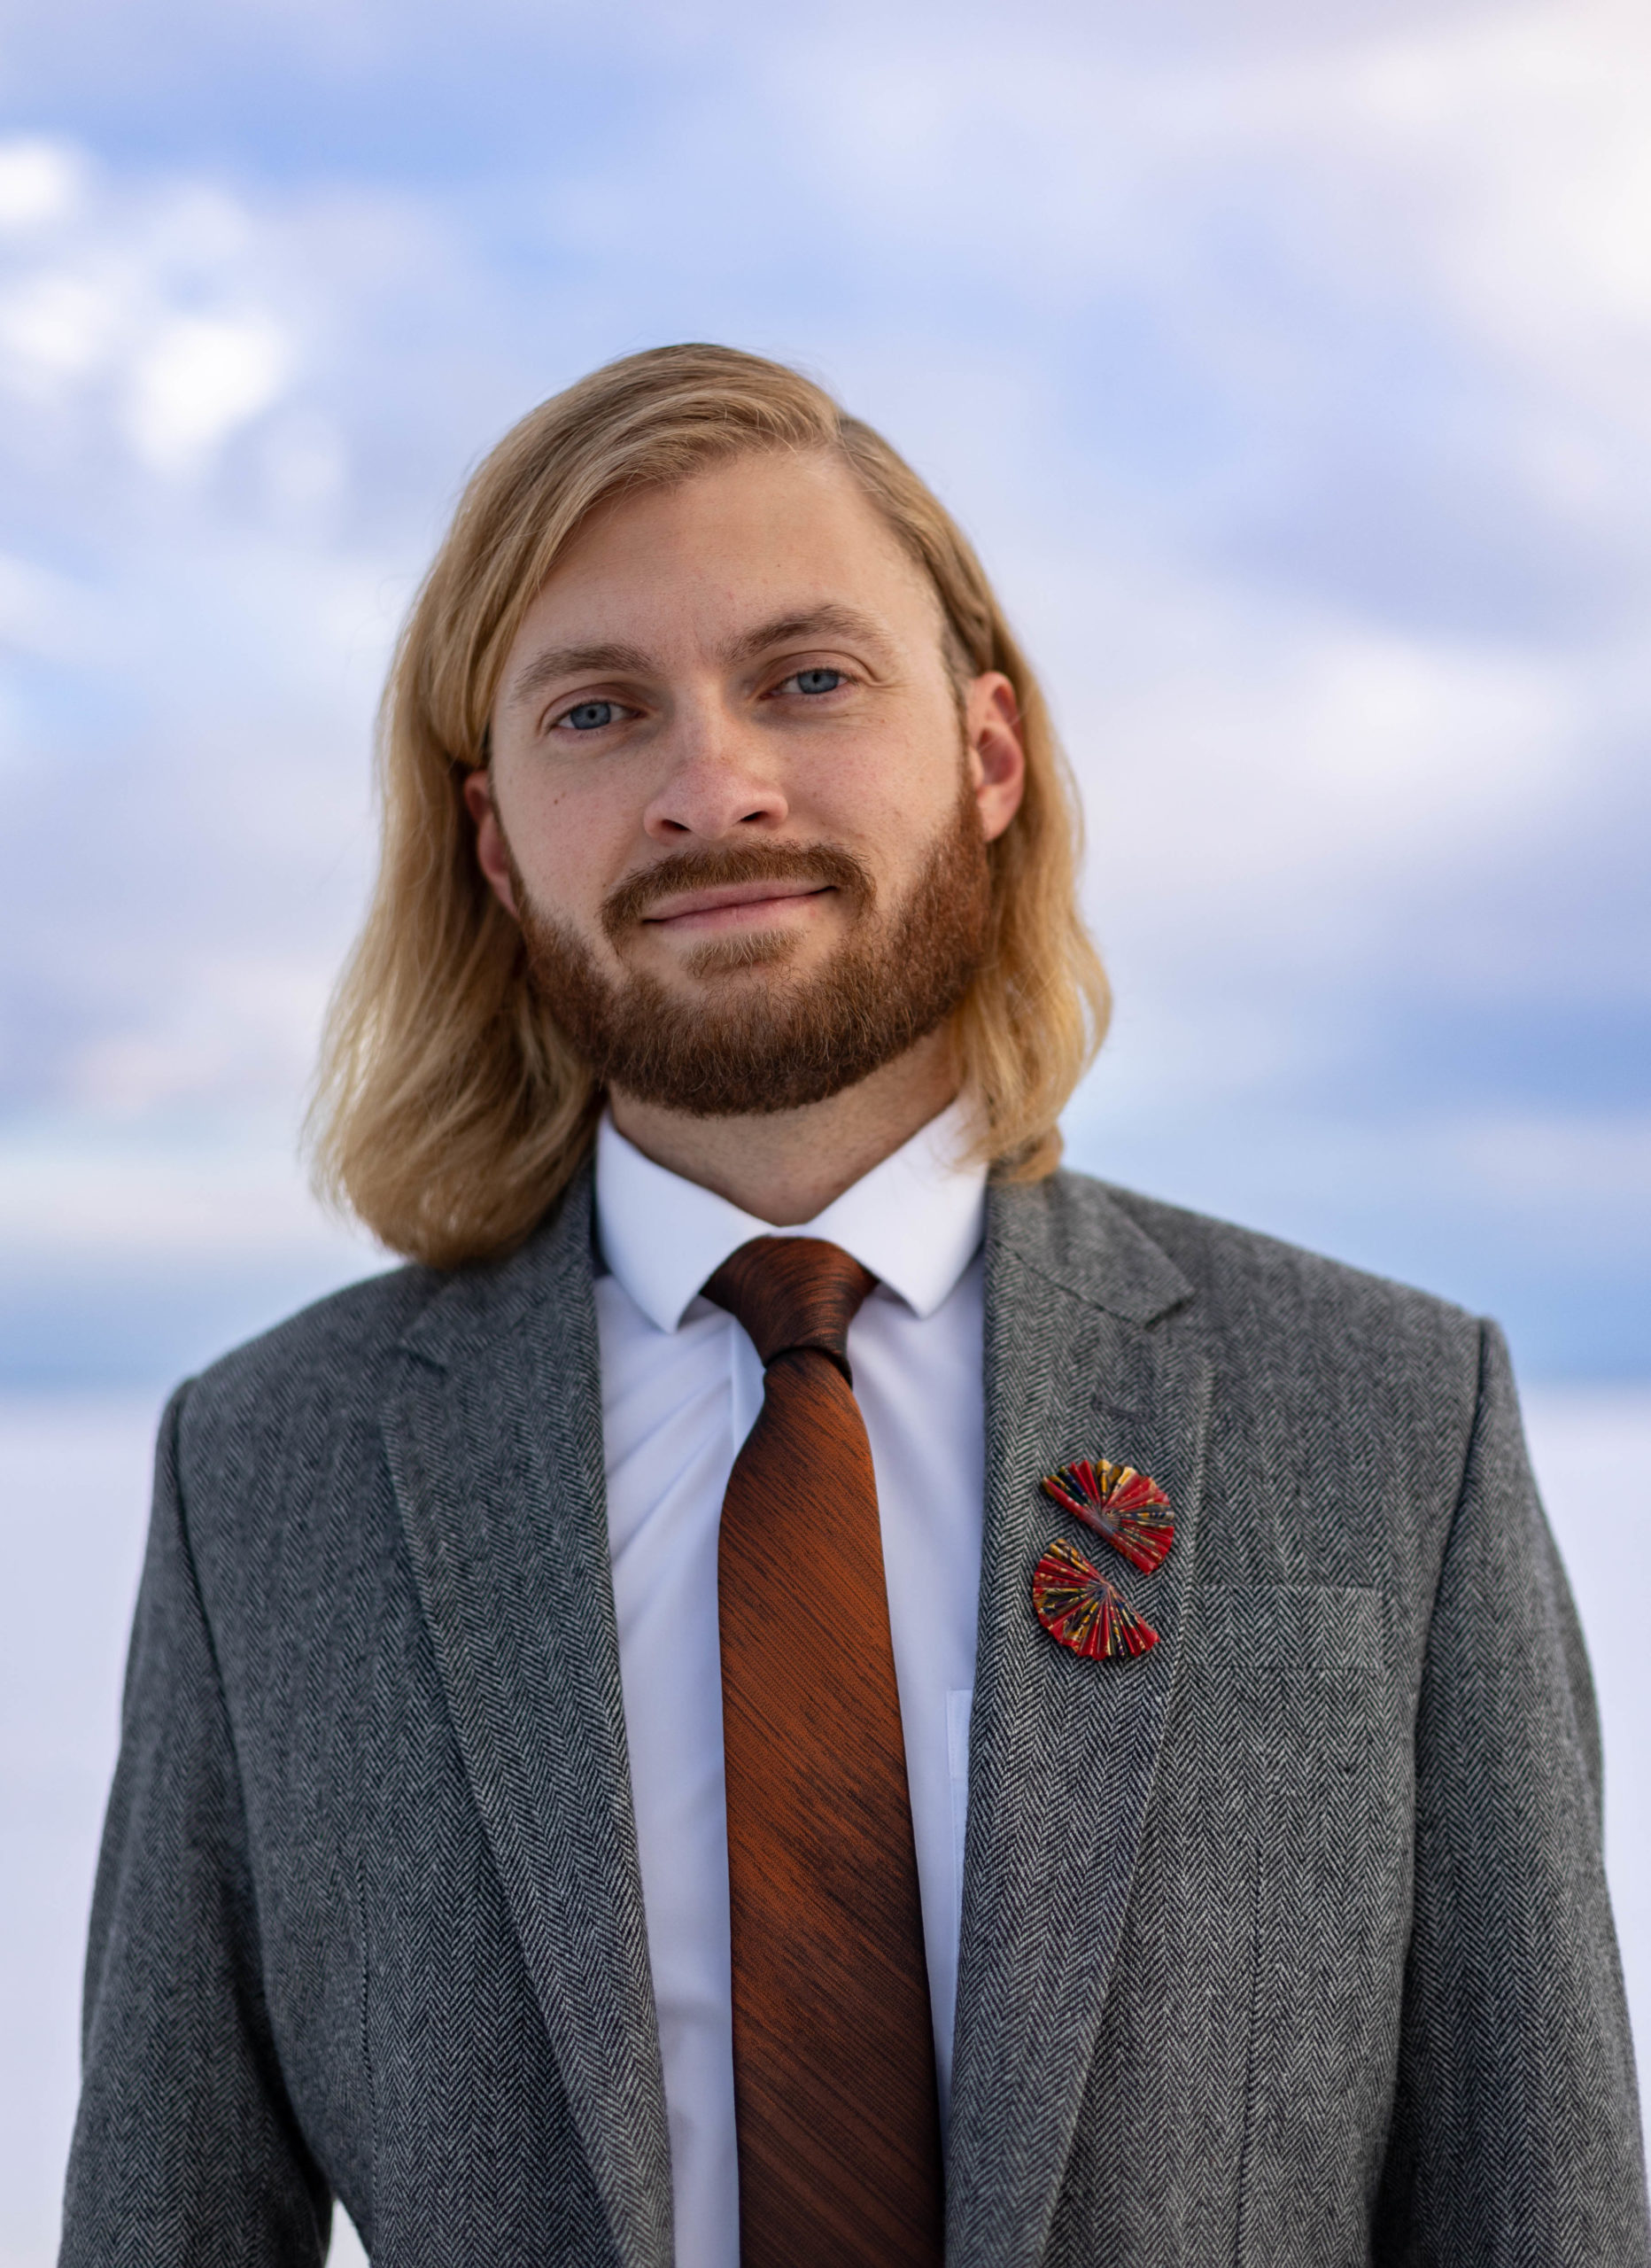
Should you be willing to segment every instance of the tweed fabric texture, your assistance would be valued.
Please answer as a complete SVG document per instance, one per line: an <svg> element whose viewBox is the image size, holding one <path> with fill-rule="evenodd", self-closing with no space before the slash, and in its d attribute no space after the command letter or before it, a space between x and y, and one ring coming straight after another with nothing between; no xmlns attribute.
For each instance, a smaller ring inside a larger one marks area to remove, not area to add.
<svg viewBox="0 0 1651 2268"><path fill-rule="evenodd" d="M1526 1464L1505 1353L1496 1332L1438 1302L1250 1234L1066 1174L990 1193L987 1259L987 1497L948 2186L951 2268L1641 2268L1651 2255L1631 2049L1601 1860L1599 1745L1585 1653ZM587 1181L512 1259L447 1276L403 1270L330 1299L215 1365L168 1410L88 1955L84 2086L66 2197L65 2268L297 2267L323 2256L329 2196L343 2196L378 2268L670 2268L668 2140L628 1784L610 1573L608 1570ZM1097 1453L1153 1474L1176 1508L1175 1549L1130 1591L1161 1641L1138 1660L1094 1664L1050 1643L1030 1609L1030 1575L1049 1537L1041 1475Z"/></svg>
<svg viewBox="0 0 1651 2268"><path fill-rule="evenodd" d="M820 1239L763 1237L743 1246L709 1279L704 1294L739 1319L765 1364L763 1404L729 1475L720 1526L718 1569L732 1948L733 2068L739 2155L740 2255L747 2268L940 2268L944 2220L939 2108L921 1903L871 1449L846 1357L849 1325L876 1279L848 1253Z"/></svg>

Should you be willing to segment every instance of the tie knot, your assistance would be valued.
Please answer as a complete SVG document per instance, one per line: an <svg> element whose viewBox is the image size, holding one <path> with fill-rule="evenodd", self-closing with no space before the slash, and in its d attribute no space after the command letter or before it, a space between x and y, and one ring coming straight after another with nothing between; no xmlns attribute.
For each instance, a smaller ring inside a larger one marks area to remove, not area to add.
<svg viewBox="0 0 1651 2268"><path fill-rule="evenodd" d="M853 1385L846 1351L849 1324L878 1279L849 1254L828 1241L803 1237L760 1237L740 1247L704 1284L704 1297L732 1313L748 1332L765 1367L784 1353L808 1348L827 1356Z"/></svg>

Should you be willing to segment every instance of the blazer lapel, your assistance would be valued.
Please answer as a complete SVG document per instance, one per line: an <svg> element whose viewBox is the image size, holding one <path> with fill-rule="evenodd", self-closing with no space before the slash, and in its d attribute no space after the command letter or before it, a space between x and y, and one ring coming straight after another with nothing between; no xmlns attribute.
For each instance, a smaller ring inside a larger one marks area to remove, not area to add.
<svg viewBox="0 0 1651 2268"><path fill-rule="evenodd" d="M505 1890L618 2257L630 2268L668 2268L672 2256L669 2144L627 1761L606 1517L601 1394L591 1257L589 1175L575 1184L551 1225L506 1263L455 1277L406 1337L406 1380L384 1410L384 1433L402 1520L460 1750Z"/></svg>
<svg viewBox="0 0 1651 2268"><path fill-rule="evenodd" d="M986 1300L987 1476L981 1600L972 1729L964 1912L949 2151L949 2264L957 2268L1028 2268L1042 2258L1109 1987L1177 1667L1196 1536L1208 1389L1208 1364L1179 1347L1166 1319L1192 1291L1164 1254L1097 1186L1064 1177L1030 1188L994 1190L988 1214ZM1176 1523L1174 1546L1156 1575L1143 1579L1040 1494L1040 1478L1061 1462L1097 1452L1145 1470L1168 1490ZM1056 1644L1035 1619L1031 1573L1047 1543L1060 1534L1086 1550L1159 1633L1159 1644L1139 1658L1090 1662Z"/></svg>

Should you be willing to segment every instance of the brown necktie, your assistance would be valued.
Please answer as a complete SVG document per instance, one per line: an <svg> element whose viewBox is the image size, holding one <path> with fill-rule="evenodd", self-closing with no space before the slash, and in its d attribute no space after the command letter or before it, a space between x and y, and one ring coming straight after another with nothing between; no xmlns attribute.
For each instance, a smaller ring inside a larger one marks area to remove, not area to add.
<svg viewBox="0 0 1651 2268"><path fill-rule="evenodd" d="M943 2250L942 2176L931 2016L916 1862L871 1454L846 1355L848 1324L876 1279L839 1247L819 1239L774 1237L748 1242L709 1280L704 1293L739 1319L765 1364L764 1404L730 1475L719 1534L719 1593L732 1944L733 2044L742 2268L939 2268Z"/></svg>

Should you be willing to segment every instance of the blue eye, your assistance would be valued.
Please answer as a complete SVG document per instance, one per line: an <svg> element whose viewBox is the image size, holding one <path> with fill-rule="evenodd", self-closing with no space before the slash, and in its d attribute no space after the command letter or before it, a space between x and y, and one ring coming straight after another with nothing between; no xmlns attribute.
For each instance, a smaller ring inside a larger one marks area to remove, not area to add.
<svg viewBox="0 0 1651 2268"><path fill-rule="evenodd" d="M561 721L577 731L584 732L602 729L615 721L619 704L610 701L587 701L577 705L568 712Z"/></svg>
<svg viewBox="0 0 1651 2268"><path fill-rule="evenodd" d="M843 681L843 672L833 669L821 667L803 670L795 673L792 681L802 694L818 695L835 690Z"/></svg>

